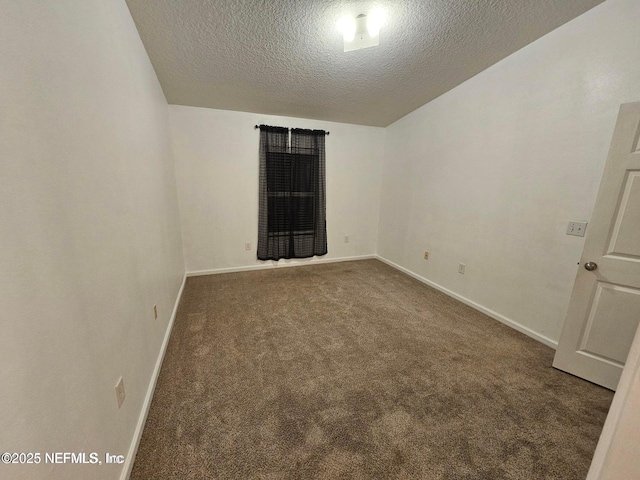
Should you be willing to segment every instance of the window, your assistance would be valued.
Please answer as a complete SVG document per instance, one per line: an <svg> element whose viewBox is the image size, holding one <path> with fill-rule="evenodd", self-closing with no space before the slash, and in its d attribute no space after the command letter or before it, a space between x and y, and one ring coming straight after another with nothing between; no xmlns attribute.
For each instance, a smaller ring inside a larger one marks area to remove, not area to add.
<svg viewBox="0 0 640 480"><path fill-rule="evenodd" d="M268 205L268 226L269 234L278 235L304 235L313 233L314 227L313 217L315 199L313 178L314 168L317 161L313 154L295 154L289 153L279 154L267 153L267 183Z"/></svg>
<svg viewBox="0 0 640 480"><path fill-rule="evenodd" d="M324 149L325 131L292 129L291 134L291 146L289 142L289 130L285 128L261 126L260 151L260 197L258 258L262 260L286 258L302 258L327 254L326 231L325 186L325 153Z"/></svg>

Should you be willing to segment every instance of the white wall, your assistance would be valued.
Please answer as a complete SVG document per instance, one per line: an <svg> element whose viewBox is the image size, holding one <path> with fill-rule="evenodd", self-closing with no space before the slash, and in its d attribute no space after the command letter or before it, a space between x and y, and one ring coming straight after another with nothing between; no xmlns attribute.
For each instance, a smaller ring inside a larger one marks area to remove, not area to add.
<svg viewBox="0 0 640 480"><path fill-rule="evenodd" d="M327 215L328 255L307 260L279 261L279 265L375 254L379 213L380 175L385 129L347 124L182 106L170 106L170 118L181 216L186 268L188 272L276 264L276 262L260 262L256 258L258 215L258 173L259 131L253 128L257 124L329 130L330 134L326 139ZM247 242L251 242L251 250L246 252L243 245ZM345 234L351 238L349 244L342 241Z"/></svg>
<svg viewBox="0 0 640 480"><path fill-rule="evenodd" d="M184 272L172 156L168 136L168 107L124 1L83 0L1 1L0 6L0 245L0 410L2 414L0 440L1 452L73 452L127 454ZM123 466L43 465L22 467L0 464L0 477L20 479L117 478ZM123 374L127 397L120 411L117 406L114 385ZM160 317L154 321L152 307L157 303Z"/></svg>
<svg viewBox="0 0 640 480"><path fill-rule="evenodd" d="M437 284L514 321L551 344L559 338L584 239L565 235L568 220L583 221L590 218L620 103L640 100L640 62L635 60L640 49L640 3L636 0L609 0L526 47L449 92L389 126L386 135L378 251L381 256ZM466 275L457 274L458 262L466 263ZM432 253L428 262L422 259L425 249Z"/></svg>

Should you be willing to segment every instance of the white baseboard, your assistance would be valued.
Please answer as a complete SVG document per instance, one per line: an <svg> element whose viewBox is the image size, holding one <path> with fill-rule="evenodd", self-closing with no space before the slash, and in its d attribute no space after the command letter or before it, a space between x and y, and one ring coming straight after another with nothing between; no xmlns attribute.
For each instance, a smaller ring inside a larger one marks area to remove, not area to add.
<svg viewBox="0 0 640 480"><path fill-rule="evenodd" d="M187 274L185 273L178 293L159 353L149 384L147 391L129 450L126 456L120 476L120 480L128 480L131 474L138 448L143 432L151 404L160 371L177 313L178 308L186 282Z"/></svg>
<svg viewBox="0 0 640 480"><path fill-rule="evenodd" d="M289 260L271 261L267 261L261 264L245 266L194 271L188 272L185 274L188 277L238 272L269 269L280 268L303 266L350 261L379 258L374 254L369 255L364 255L348 257L343 257L327 259Z"/></svg>
<svg viewBox="0 0 640 480"><path fill-rule="evenodd" d="M548 337L536 332L525 326L517 322L452 291L405 268L376 254L376 258L398 270L426 284L467 305L492 318L554 349L557 349L557 342Z"/></svg>

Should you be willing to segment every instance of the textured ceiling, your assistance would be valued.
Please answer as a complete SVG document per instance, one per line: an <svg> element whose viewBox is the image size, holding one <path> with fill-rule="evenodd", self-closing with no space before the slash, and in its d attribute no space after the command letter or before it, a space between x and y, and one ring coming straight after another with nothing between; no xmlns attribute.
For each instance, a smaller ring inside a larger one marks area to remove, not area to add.
<svg viewBox="0 0 640 480"><path fill-rule="evenodd" d="M598 4L603 0L390 0L384 1L306 0L126 0L169 103L174 104L299 117L376 126L386 126L452 88L522 47ZM387 20L380 32L380 46L352 52L343 52L342 38L335 25L342 15L366 13L376 6L387 12Z"/></svg>

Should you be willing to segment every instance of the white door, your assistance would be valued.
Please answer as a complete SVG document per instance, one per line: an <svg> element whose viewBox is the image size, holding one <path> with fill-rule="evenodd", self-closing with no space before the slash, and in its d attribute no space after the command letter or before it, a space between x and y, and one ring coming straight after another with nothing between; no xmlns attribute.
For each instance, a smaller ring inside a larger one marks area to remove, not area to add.
<svg viewBox="0 0 640 480"><path fill-rule="evenodd" d="M640 102L621 105L593 214L586 233L584 248L567 315L553 364L557 368L613 390L617 387L634 335L640 320Z"/></svg>

